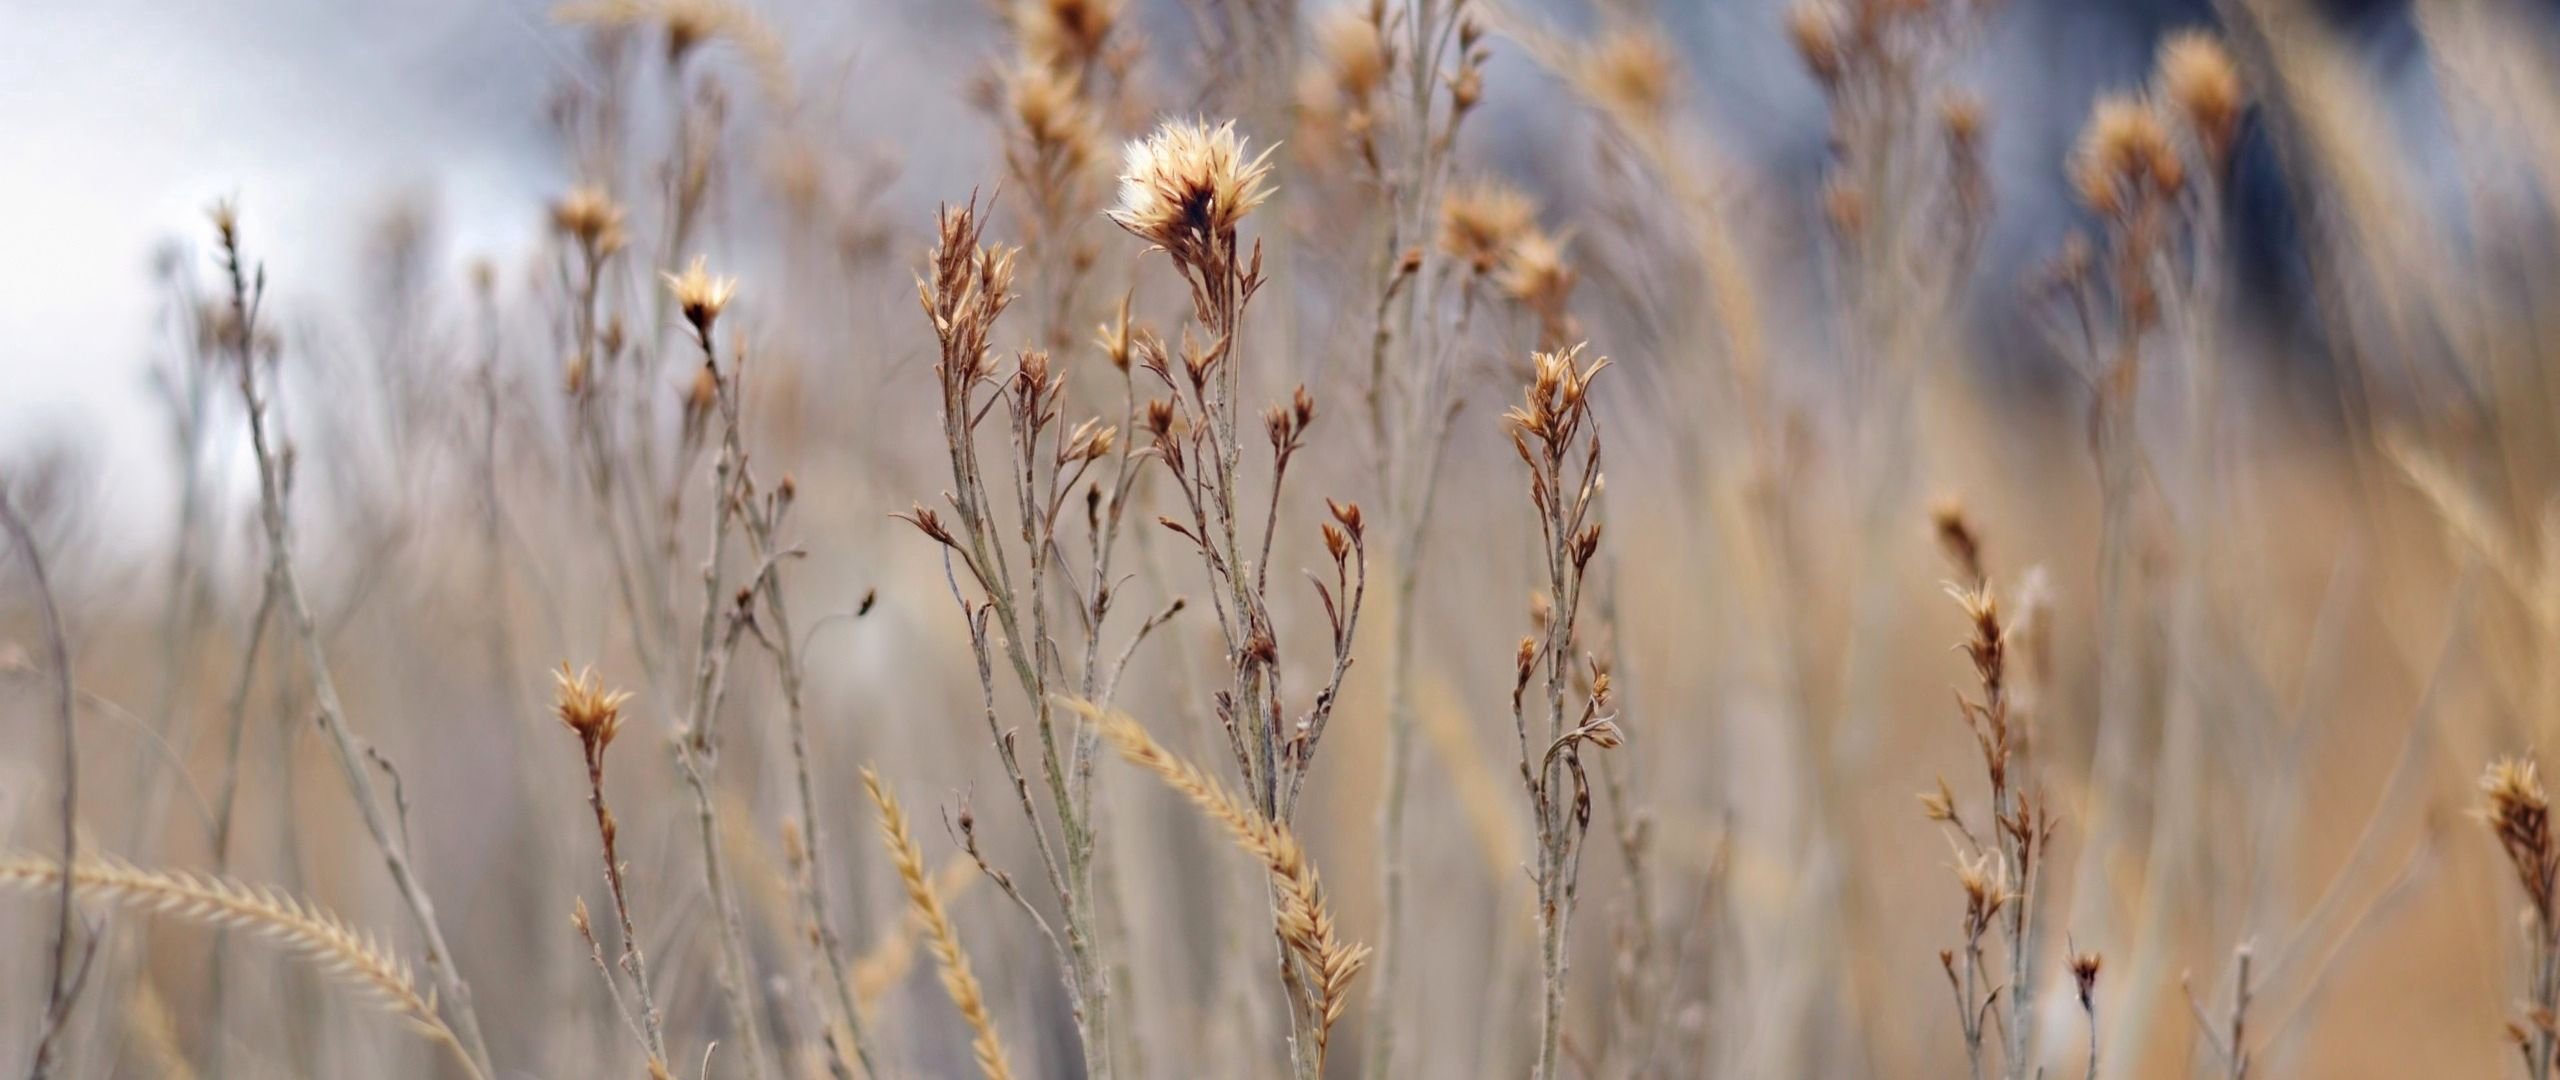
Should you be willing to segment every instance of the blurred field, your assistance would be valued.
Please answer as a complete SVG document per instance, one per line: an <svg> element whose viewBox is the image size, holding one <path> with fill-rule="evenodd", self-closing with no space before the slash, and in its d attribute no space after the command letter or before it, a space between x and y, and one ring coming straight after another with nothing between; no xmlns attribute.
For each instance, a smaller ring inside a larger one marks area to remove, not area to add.
<svg viewBox="0 0 2560 1080"><path fill-rule="evenodd" d="M370 219L284 213L253 184L202 191L148 275L152 383L112 425L0 434L0 1067L63 1077L1251 1077L2552 1076L2560 1049L2560 852L2532 757L2560 734L2560 28L2535 4L2414 2L2382 34L2302 0L2232 0L2160 35L2087 107L2015 93L2052 11L1971 0L1809 0L1795 7L1409 0L999 0L851 16L705 0L576 0L527 20L557 87L540 122L563 182L518 206L520 248L469 250L490 207L387 195ZM1820 137L1769 133L1783 100L1820 101ZM161 459L158 483L98 462Z"/></svg>

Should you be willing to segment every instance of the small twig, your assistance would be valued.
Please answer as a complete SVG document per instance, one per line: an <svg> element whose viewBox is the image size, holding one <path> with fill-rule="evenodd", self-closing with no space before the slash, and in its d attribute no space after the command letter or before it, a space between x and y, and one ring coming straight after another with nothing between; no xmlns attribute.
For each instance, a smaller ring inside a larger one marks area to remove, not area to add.
<svg viewBox="0 0 2560 1080"><path fill-rule="evenodd" d="M72 866L78 863L78 801L77 750L73 684L68 648L51 584L32 532L15 505L5 485L0 485L0 529L5 529L23 557L37 603L54 684L53 704L58 737L60 781L61 866ZM31 1073L32 1080L44 1080L53 1073L61 1034L89 966L86 956L93 955L97 940L92 939L83 958L75 962L76 892L71 874L63 874L59 890L56 922L51 954L46 1007Z"/></svg>

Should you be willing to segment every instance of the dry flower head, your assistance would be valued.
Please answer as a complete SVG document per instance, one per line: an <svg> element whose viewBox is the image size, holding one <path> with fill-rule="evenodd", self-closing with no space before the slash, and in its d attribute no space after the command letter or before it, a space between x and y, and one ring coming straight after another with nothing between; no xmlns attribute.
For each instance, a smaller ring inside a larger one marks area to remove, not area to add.
<svg viewBox="0 0 2560 1080"><path fill-rule="evenodd" d="M1202 120L1167 120L1146 137L1127 146L1118 207L1109 213L1113 220L1132 233L1174 253L1218 237L1232 237L1244 217L1270 198L1268 150L1248 158L1248 141L1235 132L1233 120L1212 127Z"/></svg>
<svg viewBox="0 0 2560 1080"><path fill-rule="evenodd" d="M633 697L629 692L607 690L591 668L573 672L565 662L555 672L555 712L559 719L584 742L600 748L613 740L623 722L622 707Z"/></svg>
<svg viewBox="0 0 2560 1080"><path fill-rule="evenodd" d="M1517 243L1536 229L1536 208L1527 195L1499 178L1481 177L1454 186L1441 202L1437 241L1443 252L1467 265L1474 274L1493 274Z"/></svg>
<svg viewBox="0 0 2560 1080"><path fill-rule="evenodd" d="M662 276L675 298L684 317L707 343L712 328L722 311L735 294L737 282L734 277L714 276L707 271L704 257L696 256L682 273L662 272Z"/></svg>
<svg viewBox="0 0 2560 1080"><path fill-rule="evenodd" d="M2219 162L2228 154L2247 97L2235 63L2223 45L2208 33L2187 30L2170 36L2160 48L2157 64L2158 93L2183 115L2212 159Z"/></svg>

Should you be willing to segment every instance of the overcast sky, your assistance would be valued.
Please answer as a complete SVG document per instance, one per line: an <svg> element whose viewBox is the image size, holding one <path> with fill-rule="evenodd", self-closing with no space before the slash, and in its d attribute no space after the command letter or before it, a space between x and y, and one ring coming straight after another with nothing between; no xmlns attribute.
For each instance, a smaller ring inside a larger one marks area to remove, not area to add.
<svg viewBox="0 0 2560 1080"><path fill-rule="evenodd" d="M154 303L149 272L154 249L174 236L202 245L205 205L222 194L241 196L254 250L271 267L282 315L331 308L351 279L366 227L397 197L429 199L449 262L487 254L506 265L531 247L544 204L568 183L542 109L573 38L550 24L548 0L2 0L12 57L0 66L0 127L10 141L10 166L0 170L0 464L49 439L83 448L110 519L151 523L165 500L165 445L146 388ZM982 169L986 141L960 99L987 46L981 0L759 0L751 4L784 32L802 71L845 70L843 121L903 158L907 201L929 202ZM2013 0L1972 79L1994 104L1994 173L2012 243L2046 250L2058 211L2059 156L2096 88L2139 82L2157 29L2197 19L2188 0ZM1698 100L1736 163L1770 177L1809 176L1822 168L1820 102L1778 33L1785 0L1673 0L1660 5L1690 61ZM1530 73L1498 69L1494 92L1513 142L1548 147L1579 124ZM1163 7L1163 52L1180 52L1185 24L1169 0L1144 0L1141 10ZM1507 168L1524 149L1488 131L1477 149Z"/></svg>

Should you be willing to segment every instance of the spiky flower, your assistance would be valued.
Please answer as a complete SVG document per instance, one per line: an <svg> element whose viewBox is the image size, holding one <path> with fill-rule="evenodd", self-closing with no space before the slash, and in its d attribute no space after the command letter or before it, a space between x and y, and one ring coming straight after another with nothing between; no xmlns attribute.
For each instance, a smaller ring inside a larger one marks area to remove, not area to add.
<svg viewBox="0 0 2560 1080"><path fill-rule="evenodd" d="M591 668L573 672L564 661L555 673L555 711L560 720L583 740L600 748L613 740L623 720L621 709L633 696L628 692L607 690Z"/></svg>
<svg viewBox="0 0 2560 1080"><path fill-rule="evenodd" d="M1127 147L1118 206L1109 215L1125 229L1186 261L1186 253L1203 250L1213 240L1231 241L1243 218L1270 197L1268 150L1248 158L1248 141L1235 132L1233 120L1213 126L1199 120L1171 120Z"/></svg>
<svg viewBox="0 0 2560 1080"><path fill-rule="evenodd" d="M734 277L716 277L707 272L705 259L697 255L682 274L662 271L662 276L675 297L684 316L704 341L708 341L712 328L723 309L735 294L737 281Z"/></svg>

